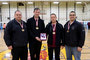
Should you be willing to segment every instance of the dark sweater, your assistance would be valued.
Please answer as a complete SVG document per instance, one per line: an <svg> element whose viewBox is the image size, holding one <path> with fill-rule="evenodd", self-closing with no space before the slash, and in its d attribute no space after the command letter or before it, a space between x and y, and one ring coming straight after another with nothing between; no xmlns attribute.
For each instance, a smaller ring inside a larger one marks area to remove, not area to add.
<svg viewBox="0 0 90 60"><path fill-rule="evenodd" d="M22 21L23 23L23 27L24 31L22 31L22 29L19 23L14 19L12 20L7 24L4 34L4 39L7 46L10 46L11 45L15 47L21 47L26 46L28 41L26 40L28 40L27 31L26 25L24 21Z"/></svg>
<svg viewBox="0 0 90 60"><path fill-rule="evenodd" d="M84 28L82 24L75 20L70 26L69 32L67 32L68 28L68 23L69 21L65 24L64 29L64 44L68 46L77 47L82 47L84 45L85 37L85 32Z"/></svg>

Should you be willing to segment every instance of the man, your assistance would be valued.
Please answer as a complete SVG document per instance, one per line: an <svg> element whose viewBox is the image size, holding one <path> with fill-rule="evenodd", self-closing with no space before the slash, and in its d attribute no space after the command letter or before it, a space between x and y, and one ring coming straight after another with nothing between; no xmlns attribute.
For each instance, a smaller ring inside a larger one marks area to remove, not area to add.
<svg viewBox="0 0 90 60"><path fill-rule="evenodd" d="M21 20L22 16L21 12L18 10L14 12L16 13L14 14L15 18L8 23L5 30L4 37L5 42L9 50L10 49L11 50L12 58L12 60L19 60L19 58L22 60L27 60L27 52L28 54L27 45L28 36L27 33L27 28L25 22Z"/></svg>
<svg viewBox="0 0 90 60"><path fill-rule="evenodd" d="M44 22L41 18L40 20L39 14L40 16L40 9L39 8L35 8L33 14L34 12L34 16L32 18L28 19L27 24L28 33L29 39L28 37L29 41L29 46L31 58L31 60L39 60L40 55L40 51L42 43L42 41L40 39L40 33L43 33L45 28Z"/></svg>
<svg viewBox="0 0 90 60"><path fill-rule="evenodd" d="M70 20L65 24L64 28L64 32L65 38L64 37L65 40L64 41L66 49L67 60L72 60L72 55L74 55L75 60L80 60L81 53L83 45L84 45L85 37L85 31L83 25L77 21L76 20L76 13L73 11L71 11L69 15Z"/></svg>
<svg viewBox="0 0 90 60"><path fill-rule="evenodd" d="M47 42L48 46L48 50L49 60L53 60L53 50L55 50L55 60L60 60L60 47L63 43L63 26L59 23L58 22L56 19L57 19L56 14L52 13L51 16L51 21L48 25L47 23L46 29L45 29L48 36L48 44Z"/></svg>

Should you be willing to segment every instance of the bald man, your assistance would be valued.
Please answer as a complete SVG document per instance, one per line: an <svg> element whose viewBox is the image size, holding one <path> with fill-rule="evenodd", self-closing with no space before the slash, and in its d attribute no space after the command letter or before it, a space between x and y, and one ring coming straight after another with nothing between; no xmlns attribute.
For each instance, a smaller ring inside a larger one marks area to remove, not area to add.
<svg viewBox="0 0 90 60"><path fill-rule="evenodd" d="M12 58L12 60L19 60L19 58L22 60L27 60L27 52L28 54L27 45L27 31L25 22L22 20L21 21L22 16L21 12L19 10L15 11L14 17L16 17L8 23L5 30L4 37L5 42L9 50L10 49L11 50Z"/></svg>

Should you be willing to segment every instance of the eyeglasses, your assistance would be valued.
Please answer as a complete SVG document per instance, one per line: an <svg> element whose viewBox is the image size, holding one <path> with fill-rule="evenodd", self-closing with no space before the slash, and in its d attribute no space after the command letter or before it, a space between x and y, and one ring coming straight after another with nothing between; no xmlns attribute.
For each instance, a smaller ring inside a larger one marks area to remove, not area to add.
<svg viewBox="0 0 90 60"><path fill-rule="evenodd" d="M74 15L68 15L71 16L76 16Z"/></svg>

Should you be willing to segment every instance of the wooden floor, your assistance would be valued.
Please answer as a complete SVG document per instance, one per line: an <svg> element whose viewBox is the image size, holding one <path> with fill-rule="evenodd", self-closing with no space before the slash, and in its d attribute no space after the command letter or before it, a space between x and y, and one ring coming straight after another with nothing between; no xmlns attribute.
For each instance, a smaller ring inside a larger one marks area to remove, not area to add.
<svg viewBox="0 0 90 60"><path fill-rule="evenodd" d="M86 30L86 37L85 44L83 48L81 56L81 60L90 60L90 30ZM0 53L1 53L7 50L7 47L4 42L3 38L3 34L4 34L3 30L0 30ZM46 44L46 42L43 42L43 44ZM65 58L64 60L66 60ZM0 58L1 58L1 57L0 56Z"/></svg>

